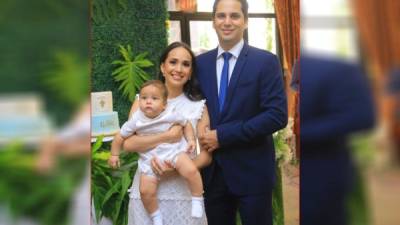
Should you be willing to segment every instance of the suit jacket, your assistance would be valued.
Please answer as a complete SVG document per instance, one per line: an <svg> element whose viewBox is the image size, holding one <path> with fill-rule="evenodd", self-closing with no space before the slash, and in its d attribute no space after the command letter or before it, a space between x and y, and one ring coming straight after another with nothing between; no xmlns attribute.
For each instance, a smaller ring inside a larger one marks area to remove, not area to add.
<svg viewBox="0 0 400 225"><path fill-rule="evenodd" d="M346 198L353 185L354 175L354 167L348 145L348 136L354 132L370 128L374 125L374 113L371 95L366 78L360 67L337 59L326 59L319 57L302 55L300 59L300 65L296 73L300 73L300 119L301 167L300 200L301 224L326 225L346 224Z"/></svg>
<svg viewBox="0 0 400 225"><path fill-rule="evenodd" d="M300 72L300 104L301 142L302 156L316 156L321 154L325 155L340 151L342 152L346 150L346 138L351 134L355 132L371 128L374 124L374 117L375 115L371 93L365 74L359 66L337 59L303 55L300 59L300 67L298 72Z"/></svg>
<svg viewBox="0 0 400 225"><path fill-rule="evenodd" d="M217 49L212 50L197 57L197 74L202 92L205 97L210 117L211 129L216 129L220 148L214 151L212 165L202 170L203 180L206 190L209 182L212 177L217 164L222 170L225 181L231 191L237 194L253 194L262 193L272 189L274 183L275 167L275 155L272 134L286 126L287 122L287 105L282 76L281 66L276 56L266 51L252 47L245 43L234 68L229 84L223 110L219 113L216 72Z"/></svg>

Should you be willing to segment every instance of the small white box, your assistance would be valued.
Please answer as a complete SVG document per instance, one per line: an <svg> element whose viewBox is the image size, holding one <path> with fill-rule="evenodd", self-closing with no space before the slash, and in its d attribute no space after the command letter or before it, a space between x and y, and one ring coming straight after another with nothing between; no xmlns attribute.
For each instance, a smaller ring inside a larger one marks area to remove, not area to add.
<svg viewBox="0 0 400 225"><path fill-rule="evenodd" d="M113 111L112 92L110 91L106 91L104 92L92 92L91 95L91 100L92 114L107 113L107 112L111 113Z"/></svg>

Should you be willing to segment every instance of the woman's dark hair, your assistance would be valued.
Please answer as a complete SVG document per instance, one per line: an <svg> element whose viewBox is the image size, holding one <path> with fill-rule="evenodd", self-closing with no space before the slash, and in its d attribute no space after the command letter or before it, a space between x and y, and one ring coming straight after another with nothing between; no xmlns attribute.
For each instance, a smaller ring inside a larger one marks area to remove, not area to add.
<svg viewBox="0 0 400 225"><path fill-rule="evenodd" d="M163 64L166 60L168 56L168 55L173 49L181 47L187 50L191 56L192 60L192 71L191 78L184 84L183 91L186 96L191 100L193 101L197 101L202 99L202 95L200 91L199 84L196 74L196 61L194 53L192 51L188 45L182 42L174 42L169 45L166 48L161 55L159 65ZM165 83L165 79L160 70L159 77L159 79Z"/></svg>

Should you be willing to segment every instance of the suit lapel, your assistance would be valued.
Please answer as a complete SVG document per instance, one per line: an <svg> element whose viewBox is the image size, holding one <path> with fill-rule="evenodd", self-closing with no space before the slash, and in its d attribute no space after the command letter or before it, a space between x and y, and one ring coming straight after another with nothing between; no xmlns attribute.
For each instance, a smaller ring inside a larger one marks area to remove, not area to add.
<svg viewBox="0 0 400 225"><path fill-rule="evenodd" d="M244 43L244 45L236 63L229 82L227 95L226 96L225 103L221 114L225 114L233 98L233 94L235 89L242 70L246 62L249 47L247 43Z"/></svg>
<svg viewBox="0 0 400 225"><path fill-rule="evenodd" d="M217 52L218 52L217 48L213 50L212 51L209 58L209 63L210 64L206 65L207 71L210 77L210 94L211 94L208 99L210 102L212 112L211 113L215 116L212 118L218 118L219 116L219 106L218 95L216 67Z"/></svg>

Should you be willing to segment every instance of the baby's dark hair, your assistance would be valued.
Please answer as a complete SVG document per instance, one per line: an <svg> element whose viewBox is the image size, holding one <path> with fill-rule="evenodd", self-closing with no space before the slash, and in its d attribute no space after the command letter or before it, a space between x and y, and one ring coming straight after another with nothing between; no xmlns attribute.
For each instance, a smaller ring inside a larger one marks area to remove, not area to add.
<svg viewBox="0 0 400 225"><path fill-rule="evenodd" d="M162 94L163 101L166 103L167 102L168 92L168 91L165 85L162 81L158 80L149 80L142 84L141 88L139 92L139 94L142 90L144 88L148 86L153 86L160 90Z"/></svg>

